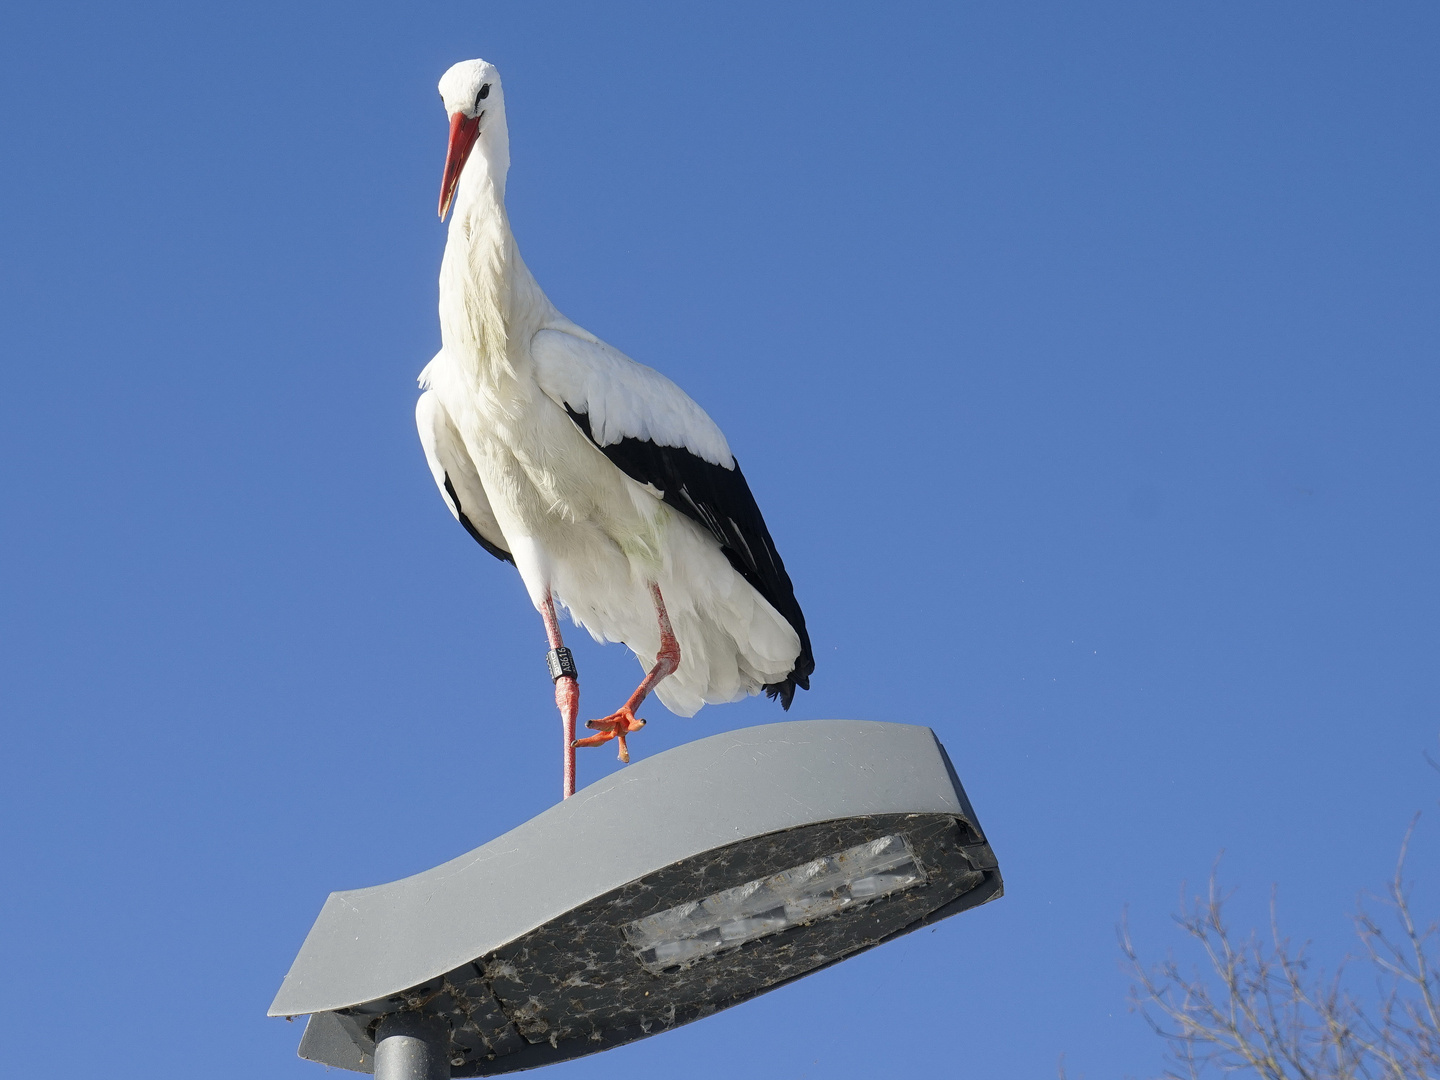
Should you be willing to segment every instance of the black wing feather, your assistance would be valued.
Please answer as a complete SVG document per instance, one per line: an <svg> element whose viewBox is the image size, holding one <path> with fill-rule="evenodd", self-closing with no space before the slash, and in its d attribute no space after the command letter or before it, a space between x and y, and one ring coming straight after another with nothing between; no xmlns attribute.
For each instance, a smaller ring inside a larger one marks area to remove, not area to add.
<svg viewBox="0 0 1440 1080"><path fill-rule="evenodd" d="M474 525L466 514L453 484L447 471L444 475L444 489L455 508L458 520L467 532L483 549L496 558L514 565L514 560L511 553L486 539Z"/></svg>
<svg viewBox="0 0 1440 1080"><path fill-rule="evenodd" d="M628 437L608 446L597 446L610 461L638 483L649 484L660 491L664 502L697 522L715 537L733 568L786 619L799 636L801 648L792 671L783 681L765 685L766 694L789 710L797 686L808 690L815 663L803 613L794 594L792 583L737 461L733 470L708 462L682 448L660 446L647 440ZM566 410L583 433L594 442L588 415L566 406Z"/></svg>

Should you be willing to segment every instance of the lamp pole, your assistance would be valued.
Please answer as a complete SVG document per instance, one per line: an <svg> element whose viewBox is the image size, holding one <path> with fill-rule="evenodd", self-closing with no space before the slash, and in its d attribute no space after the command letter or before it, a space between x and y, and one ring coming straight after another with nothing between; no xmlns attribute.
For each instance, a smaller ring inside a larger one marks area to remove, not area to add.
<svg viewBox="0 0 1440 1080"><path fill-rule="evenodd" d="M375 1038L374 1069L375 1080L450 1080L451 1074L448 1052L448 1034L444 1029L444 1019L415 1012L406 1011L389 1014L381 1019Z"/></svg>

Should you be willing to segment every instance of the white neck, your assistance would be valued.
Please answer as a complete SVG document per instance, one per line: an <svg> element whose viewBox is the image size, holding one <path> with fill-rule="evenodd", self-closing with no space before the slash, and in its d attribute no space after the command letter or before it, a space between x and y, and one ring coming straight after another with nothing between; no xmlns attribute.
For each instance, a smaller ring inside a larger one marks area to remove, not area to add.
<svg viewBox="0 0 1440 1080"><path fill-rule="evenodd" d="M504 186L509 163L508 136L502 112L484 127L459 178L440 276L440 318L444 348L483 381L507 371L513 375L517 358L511 342L522 335L525 342L538 326L529 326L531 312L550 307L521 259L510 228L504 204Z"/></svg>

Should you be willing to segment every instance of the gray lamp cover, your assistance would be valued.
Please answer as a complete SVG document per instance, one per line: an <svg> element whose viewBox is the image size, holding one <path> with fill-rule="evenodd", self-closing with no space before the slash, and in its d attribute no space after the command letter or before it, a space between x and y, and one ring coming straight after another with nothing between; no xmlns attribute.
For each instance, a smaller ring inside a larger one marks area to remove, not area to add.
<svg viewBox="0 0 1440 1080"><path fill-rule="evenodd" d="M299 1054L333 1067L373 1073L375 1029L382 1018L412 1011L446 1042L453 1077L491 1075L581 1056L694 1021L888 940L1003 895L998 865L944 748L928 727L864 721L821 720L778 723L728 732L679 746L613 773L502 836L433 869L388 884L330 894L270 1008L270 1016L310 1016ZM690 954L668 966L637 927L704 925L705 911L842 866L853 852L879 850L887 843L910 876L872 876L826 896L823 917L786 920L781 909L726 924L745 928L732 947L718 930L682 944Z"/></svg>

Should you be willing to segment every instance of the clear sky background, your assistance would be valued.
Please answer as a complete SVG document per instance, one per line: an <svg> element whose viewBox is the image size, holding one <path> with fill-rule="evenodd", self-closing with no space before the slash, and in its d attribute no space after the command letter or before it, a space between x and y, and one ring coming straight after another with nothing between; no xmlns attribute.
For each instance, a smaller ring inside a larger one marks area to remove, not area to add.
<svg viewBox="0 0 1440 1080"><path fill-rule="evenodd" d="M1285 926L1331 964L1351 945L1346 909L1388 875L1409 816L1425 807L1412 858L1421 912L1440 912L1440 780L1422 759L1437 737L1440 339L1440 10L1432 4L230 4L91 4L11 3L0 16L0 997L7 1075L306 1079L322 1070L293 1056L302 1030L263 1013L327 893L413 874L495 837L555 801L559 742L540 625L514 573L477 549L439 502L413 431L414 377L438 346L435 279L446 232L434 216L447 130L434 82L453 61L483 55L504 72L513 144L509 211L528 264L563 312L685 387L726 430L766 514L808 615L819 667L790 718L853 717L931 724L948 747L1003 866L1004 899L690 1027L563 1067L569 1077L1055 1076L1114 1077L1158 1072L1161 1047L1128 1006L1114 930L1127 906L1142 950L1157 958L1180 940L1168 921L1183 880L1202 882L1220 851L1240 926L1262 923L1272 882ZM651 704L637 754L785 715L763 699L678 719ZM611 711L639 677L633 657L575 634L586 716ZM582 784L617 767L605 749L581 757Z"/></svg>

